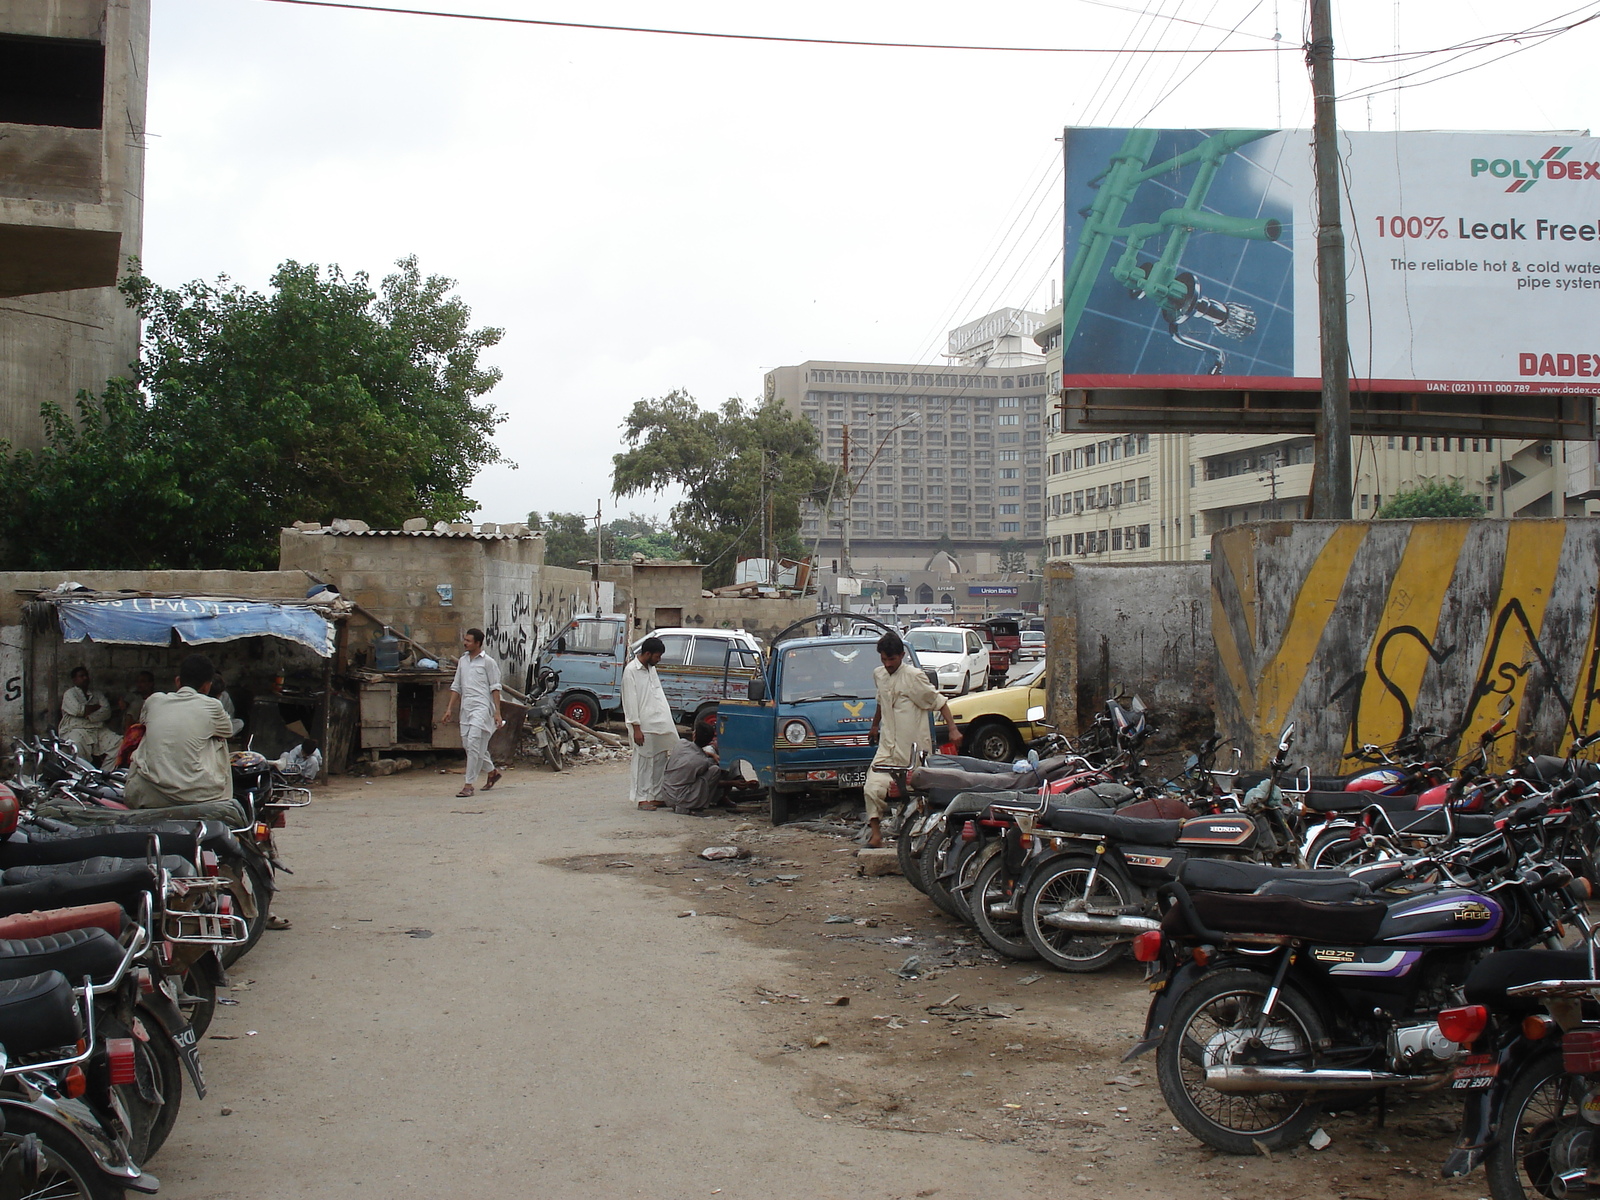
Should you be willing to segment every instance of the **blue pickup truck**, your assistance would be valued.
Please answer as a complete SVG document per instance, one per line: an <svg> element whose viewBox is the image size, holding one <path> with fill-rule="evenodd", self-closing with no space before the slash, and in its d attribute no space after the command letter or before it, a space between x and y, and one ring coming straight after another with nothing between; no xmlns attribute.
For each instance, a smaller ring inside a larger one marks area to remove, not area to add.
<svg viewBox="0 0 1600 1200"><path fill-rule="evenodd" d="M725 770L759 782L770 798L772 824L788 821L796 804L810 793L834 799L841 792L861 788L876 748L869 735L876 708L874 670L879 664L877 634L784 639L779 633L762 673L748 682L746 700L723 700L717 711L718 752ZM920 670L913 650L908 650L907 666ZM930 747L934 741L930 714ZM840 614L820 614L816 620Z"/></svg>

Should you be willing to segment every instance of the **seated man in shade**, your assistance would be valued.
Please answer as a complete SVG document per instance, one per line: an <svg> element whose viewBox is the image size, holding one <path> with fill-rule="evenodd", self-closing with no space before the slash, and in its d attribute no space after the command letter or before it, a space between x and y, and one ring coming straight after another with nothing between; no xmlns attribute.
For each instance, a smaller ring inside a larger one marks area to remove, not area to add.
<svg viewBox="0 0 1600 1200"><path fill-rule="evenodd" d="M667 755L662 790L662 800L680 814L705 815L718 799L720 767L714 744L715 726L711 721L702 721L695 726L692 738L680 738L677 744Z"/></svg>
<svg viewBox="0 0 1600 1200"><path fill-rule="evenodd" d="M181 662L174 692L152 694L143 705L144 736L131 758L124 796L130 807L148 808L228 800L232 798L232 779L227 741L233 728L222 704L206 693L216 674L208 657L193 653Z"/></svg>
<svg viewBox="0 0 1600 1200"><path fill-rule="evenodd" d="M62 738L72 743L79 755L98 765L103 757L116 751L121 743L121 735L107 725L114 712L104 693L92 689L88 669L80 664L71 671L71 686L64 692L61 702L61 719L59 729Z"/></svg>

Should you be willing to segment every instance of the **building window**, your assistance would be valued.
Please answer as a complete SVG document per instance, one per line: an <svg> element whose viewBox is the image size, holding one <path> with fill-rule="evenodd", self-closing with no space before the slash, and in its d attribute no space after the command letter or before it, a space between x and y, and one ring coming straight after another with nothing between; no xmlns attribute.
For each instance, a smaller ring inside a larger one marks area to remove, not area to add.
<svg viewBox="0 0 1600 1200"><path fill-rule="evenodd" d="M1002 515L1015 515L1019 514L1019 505L1014 503L1003 503L999 505L999 510Z"/></svg>
<svg viewBox="0 0 1600 1200"><path fill-rule="evenodd" d="M1149 476L1138 478L1137 485L1137 493L1139 501L1145 501L1151 499L1151 480Z"/></svg>
<svg viewBox="0 0 1600 1200"><path fill-rule="evenodd" d="M1020 524L1016 521L1002 521L1000 524L1000 531L1013 533L1020 532Z"/></svg>
<svg viewBox="0 0 1600 1200"><path fill-rule="evenodd" d="M997 494L1002 497L1017 496L1020 494L1020 485L1000 485L997 490Z"/></svg>
<svg viewBox="0 0 1600 1200"><path fill-rule="evenodd" d="M1359 508L1364 511L1369 509L1370 501L1370 494L1361 494L1359 498Z"/></svg>
<svg viewBox="0 0 1600 1200"><path fill-rule="evenodd" d="M1480 439L1475 437L1472 441L1472 448L1473 452L1480 452Z"/></svg>
<svg viewBox="0 0 1600 1200"><path fill-rule="evenodd" d="M1430 449L1433 451L1439 451L1439 439L1433 436L1430 440Z"/></svg>
<svg viewBox="0 0 1600 1200"><path fill-rule="evenodd" d="M1396 438L1390 435L1387 439L1387 448L1391 450L1395 449Z"/></svg>
<svg viewBox="0 0 1600 1200"><path fill-rule="evenodd" d="M1147 548L1151 545L1150 536L1150 524L1145 524L1138 527L1138 544L1140 548Z"/></svg>

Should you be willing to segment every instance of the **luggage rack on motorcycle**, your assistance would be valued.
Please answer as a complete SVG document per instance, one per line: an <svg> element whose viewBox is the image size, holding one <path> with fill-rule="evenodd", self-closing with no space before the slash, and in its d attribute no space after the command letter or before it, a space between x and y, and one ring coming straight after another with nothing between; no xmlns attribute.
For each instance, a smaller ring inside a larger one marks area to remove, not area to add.
<svg viewBox="0 0 1600 1200"><path fill-rule="evenodd" d="M1507 987L1504 991L1508 997L1531 998L1597 998L1600 994L1600 973L1597 969L1595 937L1600 930L1590 930L1585 942L1588 955L1589 979L1557 979L1545 980Z"/></svg>
<svg viewBox="0 0 1600 1200"><path fill-rule="evenodd" d="M264 808L271 810L305 807L313 802L310 787L281 785L274 783L264 804Z"/></svg>
<svg viewBox="0 0 1600 1200"><path fill-rule="evenodd" d="M215 946L242 943L248 940L249 926L243 917L230 913L182 910L169 908L165 900L175 886L169 874L162 870L162 889L161 928L164 939L171 943ZM210 891L216 896L229 881L222 877L184 878L176 887L180 895L188 895Z"/></svg>

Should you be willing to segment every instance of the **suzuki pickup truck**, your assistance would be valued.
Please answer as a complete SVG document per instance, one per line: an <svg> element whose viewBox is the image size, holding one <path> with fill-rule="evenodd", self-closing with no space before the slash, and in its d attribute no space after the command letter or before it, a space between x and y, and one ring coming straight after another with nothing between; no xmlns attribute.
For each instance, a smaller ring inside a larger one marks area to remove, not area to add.
<svg viewBox="0 0 1600 1200"><path fill-rule="evenodd" d="M862 787L876 747L869 736L876 709L874 670L879 664L876 634L783 639L788 630L778 635L762 672L748 682L746 699L723 700L717 711L717 746L724 769L760 783L770 799L772 824L786 823L798 803L809 795L831 800ZM903 669L922 669L910 647ZM936 745L930 712L929 747Z"/></svg>
<svg viewBox="0 0 1600 1200"><path fill-rule="evenodd" d="M652 632L667 647L656 669L675 721L686 726L711 715L723 697L742 694L748 681L757 676L762 656L759 640L741 629L662 628ZM557 710L570 720L589 726L607 716L621 717L621 670L644 638L626 642L627 620L623 614L583 615L576 617L539 655L539 666L553 668L559 675Z"/></svg>

